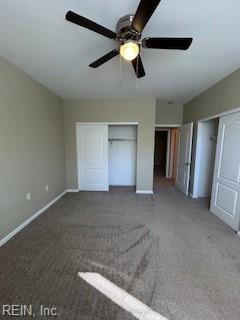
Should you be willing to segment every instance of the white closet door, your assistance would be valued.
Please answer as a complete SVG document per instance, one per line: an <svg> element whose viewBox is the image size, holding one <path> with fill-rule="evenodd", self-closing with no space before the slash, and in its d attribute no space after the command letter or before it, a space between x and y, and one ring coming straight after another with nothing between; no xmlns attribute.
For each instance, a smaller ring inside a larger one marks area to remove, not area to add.
<svg viewBox="0 0 240 320"><path fill-rule="evenodd" d="M92 191L109 191L108 174L108 125L78 125L77 130L78 164L78 178L79 190Z"/></svg>
<svg viewBox="0 0 240 320"><path fill-rule="evenodd" d="M235 230L239 230L240 202L240 144L239 140L240 136L240 113L236 113L221 118L220 120L216 156L212 193L211 204L211 211L231 227Z"/></svg>
<svg viewBox="0 0 240 320"><path fill-rule="evenodd" d="M188 195L189 186L190 174L191 157L192 145L193 127L193 123L189 123L181 127L179 131L179 146L178 161L177 168L176 187L182 191L185 195Z"/></svg>

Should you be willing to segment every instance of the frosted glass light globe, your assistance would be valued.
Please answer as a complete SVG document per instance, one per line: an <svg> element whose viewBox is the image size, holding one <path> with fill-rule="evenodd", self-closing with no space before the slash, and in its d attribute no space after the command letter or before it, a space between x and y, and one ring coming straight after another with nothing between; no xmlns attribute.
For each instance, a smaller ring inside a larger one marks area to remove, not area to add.
<svg viewBox="0 0 240 320"><path fill-rule="evenodd" d="M136 43L132 41L129 41L120 46L120 54L125 60L130 61L134 60L139 54L139 45Z"/></svg>

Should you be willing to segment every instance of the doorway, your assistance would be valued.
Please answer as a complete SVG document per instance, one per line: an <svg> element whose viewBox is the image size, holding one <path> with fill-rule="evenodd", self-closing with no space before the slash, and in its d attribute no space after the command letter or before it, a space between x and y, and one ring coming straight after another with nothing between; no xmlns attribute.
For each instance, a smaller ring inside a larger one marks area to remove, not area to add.
<svg viewBox="0 0 240 320"><path fill-rule="evenodd" d="M159 127L155 129L154 167L154 187L169 186L174 186L177 172L177 161L178 147L179 133L178 135L179 129L177 128L159 128Z"/></svg>
<svg viewBox="0 0 240 320"><path fill-rule="evenodd" d="M166 171L167 157L168 137L168 130L156 130L155 135L155 145L154 164L154 174L159 177L166 177Z"/></svg>
<svg viewBox="0 0 240 320"><path fill-rule="evenodd" d="M218 134L219 118L215 118L207 121L199 121L197 129L197 144L196 148L195 171L194 179L193 196L195 198L205 198L210 206L210 201L212 189L214 169L215 160L216 154L216 150Z"/></svg>

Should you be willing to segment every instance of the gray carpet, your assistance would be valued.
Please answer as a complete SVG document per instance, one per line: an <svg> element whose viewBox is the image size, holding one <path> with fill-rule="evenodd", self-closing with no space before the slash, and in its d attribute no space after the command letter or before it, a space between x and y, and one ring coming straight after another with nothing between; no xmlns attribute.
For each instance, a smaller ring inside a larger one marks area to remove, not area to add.
<svg viewBox="0 0 240 320"><path fill-rule="evenodd" d="M57 306L60 315L57 319L104 320L134 320L135 318L108 299L77 276L78 271L98 272L170 320L240 320L240 240L232 230L208 211L206 201L194 201L185 197L173 187L157 188L155 196L136 195L132 189L113 188L110 193L87 193L68 194L0 249L0 304L32 304L36 310L36 319L43 319L38 313L39 306ZM31 319L31 317L21 317L18 319Z"/></svg>

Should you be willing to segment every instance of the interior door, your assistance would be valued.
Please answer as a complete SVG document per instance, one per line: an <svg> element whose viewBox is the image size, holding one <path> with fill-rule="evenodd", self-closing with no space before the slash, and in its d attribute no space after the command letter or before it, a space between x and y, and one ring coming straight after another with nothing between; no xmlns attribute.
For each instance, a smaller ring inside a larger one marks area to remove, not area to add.
<svg viewBox="0 0 240 320"><path fill-rule="evenodd" d="M211 202L211 211L231 227L236 230L239 230L240 200L239 201L240 189L240 146L239 142L240 134L240 113L235 113L221 118L220 120L216 155Z"/></svg>
<svg viewBox="0 0 240 320"><path fill-rule="evenodd" d="M176 187L182 191L185 195L188 195L189 187L190 173L191 157L192 147L193 127L193 123L188 123L190 124L186 124L180 128L179 133L179 144L178 159L177 168Z"/></svg>
<svg viewBox="0 0 240 320"><path fill-rule="evenodd" d="M77 128L78 171L78 180L79 190L92 191L109 191L108 172L108 125L96 125L78 125Z"/></svg>

